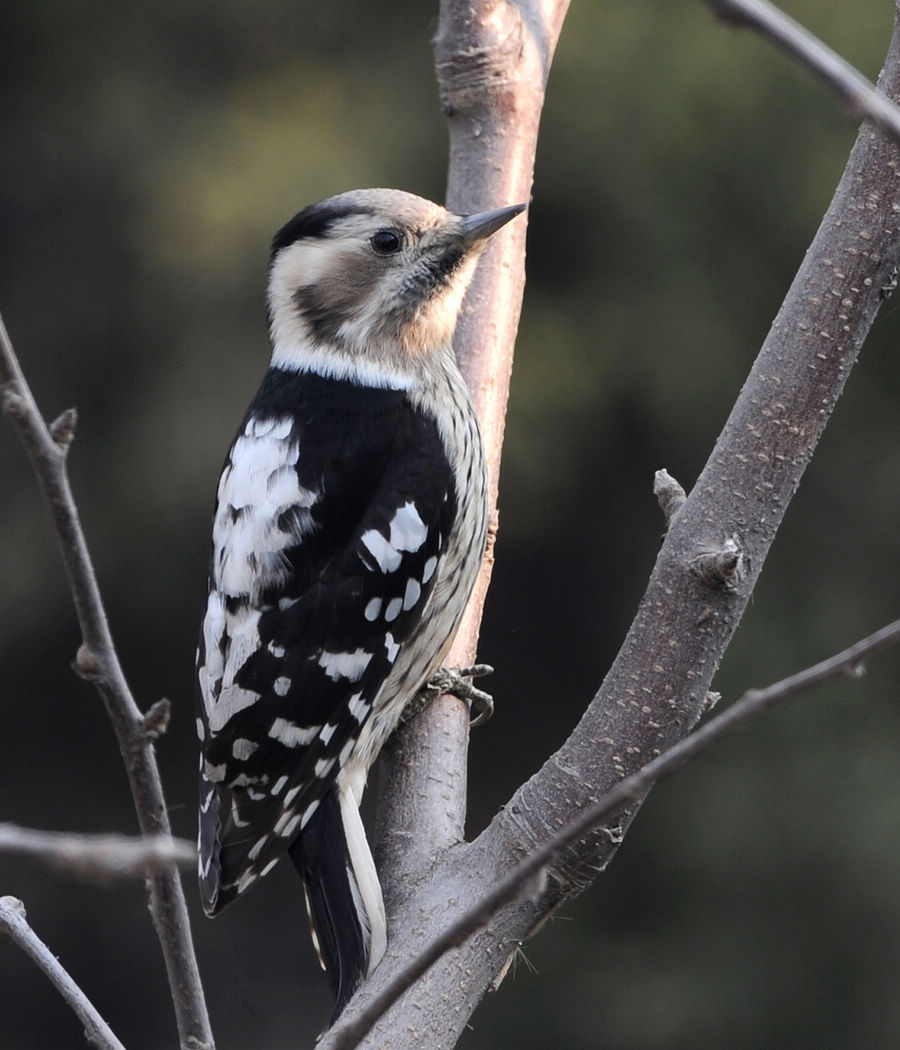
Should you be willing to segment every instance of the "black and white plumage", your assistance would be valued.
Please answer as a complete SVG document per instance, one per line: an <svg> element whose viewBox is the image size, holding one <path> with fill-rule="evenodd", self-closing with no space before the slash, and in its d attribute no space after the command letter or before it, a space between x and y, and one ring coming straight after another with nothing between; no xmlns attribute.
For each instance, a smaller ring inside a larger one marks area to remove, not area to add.
<svg viewBox="0 0 900 1050"><path fill-rule="evenodd" d="M201 741L199 871L203 908L214 916L289 853L303 880L320 951L336 997L335 1016L386 950L386 932L381 891L358 811L369 768L410 700L443 660L461 617L483 556L487 523L485 470L478 424L450 345L460 304L482 243L525 206L460 217L418 197L395 190L362 190L339 195L298 213L274 238L268 288L272 362L229 450L219 484L214 518L208 602L197 654L198 733Z"/></svg>

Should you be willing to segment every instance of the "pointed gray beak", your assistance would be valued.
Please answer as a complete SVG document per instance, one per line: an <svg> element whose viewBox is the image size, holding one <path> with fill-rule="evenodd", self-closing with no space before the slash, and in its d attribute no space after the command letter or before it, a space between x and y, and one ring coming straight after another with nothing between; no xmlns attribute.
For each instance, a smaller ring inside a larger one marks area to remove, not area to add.
<svg viewBox="0 0 900 1050"><path fill-rule="evenodd" d="M461 217L460 233L464 243L468 246L487 238L520 213L528 206L523 203Z"/></svg>

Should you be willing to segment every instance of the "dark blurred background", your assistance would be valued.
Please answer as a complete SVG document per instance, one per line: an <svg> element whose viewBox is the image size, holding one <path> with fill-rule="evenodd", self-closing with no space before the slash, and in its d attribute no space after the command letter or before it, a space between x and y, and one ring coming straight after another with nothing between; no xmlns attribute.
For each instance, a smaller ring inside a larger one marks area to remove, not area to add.
<svg viewBox="0 0 900 1050"><path fill-rule="evenodd" d="M429 48L437 6L418 2L123 2L33 0L1 9L0 306L40 405L49 418L75 404L81 416L70 469L125 669L142 706L167 695L175 717L158 750L176 832L192 839L196 804L191 662L204 594L210 506L225 448L267 362L264 286L270 234L304 204L352 186L391 185L443 199L446 149ZM834 188L856 131L825 89L753 36L725 30L699 3L575 2L551 74L530 219L527 286L501 484L502 531L480 655L495 665L496 717L472 737L471 826L474 833L567 735L617 650L651 570L663 525L651 491L653 470L665 466L688 488L697 476ZM517 968L474 1016L462 1050L559 1046L613 1050L895 1047L900 1029L900 717L897 654L880 657L861 681L844 681L765 716L654 792L609 872L526 946ZM900 389L898 304L889 300L795 501L715 686L727 701L824 657L896 616L900 607ZM136 831L120 757L97 696L68 670L79 638L55 545L23 454L6 423L0 429L0 819L51 829ZM309 1046L331 1008L308 939L300 892L287 865L214 924L201 916L191 875L187 880L198 948L220 1050L278 1050ZM100 889L3 860L0 893L23 897L31 920L131 1050L177 1045L164 975L140 884ZM33 1050L83 1046L80 1026L31 963L7 942L0 945L0 1047ZM885 0L794 0L784 6L874 78L887 47L893 6Z"/></svg>

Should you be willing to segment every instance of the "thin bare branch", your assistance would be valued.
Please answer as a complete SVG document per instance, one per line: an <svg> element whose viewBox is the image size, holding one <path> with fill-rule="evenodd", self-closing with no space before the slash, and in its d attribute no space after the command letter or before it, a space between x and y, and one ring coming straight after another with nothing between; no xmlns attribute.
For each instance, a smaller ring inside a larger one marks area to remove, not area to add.
<svg viewBox="0 0 900 1050"><path fill-rule="evenodd" d="M0 400L30 459L57 536L83 640L75 659L75 671L95 684L115 730L125 765L141 831L144 837L172 836L153 744L164 725L164 708L154 704L147 723L133 698L119 662L68 477L66 460L74 435L76 416L71 409L47 427L23 374L3 321L0 317ZM165 960L182 1047L192 1050L211 1050L214 1044L194 951L185 898L177 871L170 867L148 879L151 913Z"/></svg>
<svg viewBox="0 0 900 1050"><path fill-rule="evenodd" d="M858 119L868 118L900 144L900 109L887 98L854 67L806 29L767 0L703 0L719 18L736 26L752 28L802 63L834 90Z"/></svg>
<svg viewBox="0 0 900 1050"><path fill-rule="evenodd" d="M123 1046L93 1005L54 955L28 924L24 904L19 900L10 896L0 897L0 931L8 935L36 964L56 988L66 1003L71 1007L85 1027L85 1036L88 1044L103 1050L125 1050Z"/></svg>
<svg viewBox="0 0 900 1050"><path fill-rule="evenodd" d="M545 870L565 849L624 806L642 799L651 788L767 708L843 674L859 674L865 660L900 641L900 619L835 655L766 688L750 690L726 710L682 740L586 808L516 866L485 895L451 924L352 1017L335 1025L319 1045L319 1050L353 1050L383 1015L441 957L487 925L502 908L526 894L541 892Z"/></svg>
<svg viewBox="0 0 900 1050"><path fill-rule="evenodd" d="M165 872L174 865L190 866L196 863L196 849L191 842L164 836L149 838L136 838L112 834L97 835L41 831L6 823L0 825L0 855L25 857L40 862L69 874L88 880L106 882L110 879L144 877Z"/></svg>

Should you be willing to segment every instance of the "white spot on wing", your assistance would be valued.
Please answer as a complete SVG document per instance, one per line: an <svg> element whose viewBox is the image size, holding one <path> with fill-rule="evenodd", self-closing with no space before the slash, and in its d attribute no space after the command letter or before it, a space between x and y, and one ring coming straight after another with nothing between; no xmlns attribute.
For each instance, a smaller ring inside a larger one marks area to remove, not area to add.
<svg viewBox="0 0 900 1050"><path fill-rule="evenodd" d="M318 725L303 727L278 716L273 722L268 732L269 737L288 747L298 747L307 745L317 736L321 729ZM279 778L279 780L272 790L276 794L282 789L287 778Z"/></svg>
<svg viewBox="0 0 900 1050"><path fill-rule="evenodd" d="M387 659L392 663L395 660L400 647L399 643L396 643L392 634L388 632L385 638L385 647L387 655Z"/></svg>
<svg viewBox="0 0 900 1050"><path fill-rule="evenodd" d="M246 869L242 874L235 885L236 890L239 894L243 892L256 881L259 876L253 869Z"/></svg>
<svg viewBox="0 0 900 1050"><path fill-rule="evenodd" d="M260 438L269 434L276 422L274 417L262 419L255 417L249 419L244 429L244 436Z"/></svg>
<svg viewBox="0 0 900 1050"><path fill-rule="evenodd" d="M204 761L203 775L205 779L212 783L219 783L224 780L226 771L226 764L212 765L208 761Z"/></svg>
<svg viewBox="0 0 900 1050"><path fill-rule="evenodd" d="M374 597L366 605L364 609L364 615L366 620L370 622L374 622L380 613L382 606L382 599L379 597Z"/></svg>
<svg viewBox="0 0 900 1050"><path fill-rule="evenodd" d="M346 766L350 754L355 744L355 740L351 739L346 742L338 756L338 762L341 767Z"/></svg>
<svg viewBox="0 0 900 1050"><path fill-rule="evenodd" d="M293 815L290 810L286 810L281 813L279 818L276 822L273 828L274 835L283 835L285 827L291 819Z"/></svg>
<svg viewBox="0 0 900 1050"><path fill-rule="evenodd" d="M390 545L396 550L414 553L419 550L427 537L428 531L413 502L408 501L396 510L390 524Z"/></svg>
<svg viewBox="0 0 900 1050"><path fill-rule="evenodd" d="M229 781L229 785L232 787L243 787L245 788L251 785L255 785L260 782L260 778L253 776L248 776L246 773L242 772Z"/></svg>
<svg viewBox="0 0 900 1050"><path fill-rule="evenodd" d="M317 809L319 805L319 800L315 800L309 805L303 813L300 827L302 828L306 826L306 825Z"/></svg>
<svg viewBox="0 0 900 1050"><path fill-rule="evenodd" d="M427 559L424 566L422 580L423 584L428 583L434 573L438 560L436 556L432 556Z"/></svg>
<svg viewBox="0 0 900 1050"><path fill-rule="evenodd" d="M330 758L328 759L321 759L316 763L314 771L316 776L320 778L325 778L335 764L335 758Z"/></svg>
<svg viewBox="0 0 900 1050"><path fill-rule="evenodd" d="M276 795L280 794L287 782L288 778L286 775L282 775L273 785L271 789L271 794Z"/></svg>
<svg viewBox="0 0 900 1050"><path fill-rule="evenodd" d="M354 682L359 680L365 671L372 658L373 654L359 648L352 652L336 652L322 651L318 659L318 663L323 669L328 677L335 681L343 679Z"/></svg>
<svg viewBox="0 0 900 1050"><path fill-rule="evenodd" d="M268 841L268 835L265 835L257 841L248 853L248 859L254 862Z"/></svg>
<svg viewBox="0 0 900 1050"><path fill-rule="evenodd" d="M299 813L292 815L283 827L280 833L282 837L289 838L297 831L301 821L301 815Z"/></svg>
<svg viewBox="0 0 900 1050"><path fill-rule="evenodd" d="M254 417L247 421L244 431L244 435L251 438L258 438L269 437L283 439L291 433L292 425L290 417L270 417L264 418Z"/></svg>
<svg viewBox="0 0 900 1050"><path fill-rule="evenodd" d="M372 705L367 701L362 699L362 693L357 693L351 697L348 703L348 711L351 716L355 718L357 722L362 722Z"/></svg>
<svg viewBox="0 0 900 1050"><path fill-rule="evenodd" d="M283 417L282 419L275 422L273 429L271 433L273 437L281 439L285 438L291 433L292 427L292 420L288 417Z"/></svg>
<svg viewBox="0 0 900 1050"><path fill-rule="evenodd" d="M207 613L203 624L204 640L207 655L205 668L200 668L199 683L206 713L210 735L215 736L235 714L257 702L259 696L255 691L244 689L234 683L234 679L245 662L259 647L259 611L241 608L231 614L226 610L224 595L213 590L208 597Z"/></svg>
<svg viewBox="0 0 900 1050"><path fill-rule="evenodd" d="M376 529L370 529L361 536L361 544L367 549L374 559L379 569L384 573L388 573L397 569L401 562L401 554L391 546L388 540Z"/></svg>
<svg viewBox="0 0 900 1050"><path fill-rule="evenodd" d="M400 597L395 597L389 602L385 610L385 621L390 623L396 619L402 609L403 601Z"/></svg>
<svg viewBox="0 0 900 1050"><path fill-rule="evenodd" d="M291 685L291 679L285 676L281 676L273 682L273 689L276 695L283 697L289 692Z"/></svg>
<svg viewBox="0 0 900 1050"><path fill-rule="evenodd" d="M232 753L234 758L240 761L246 760L258 749L258 744L248 739L238 738L233 741L232 748Z"/></svg>
<svg viewBox="0 0 900 1050"><path fill-rule="evenodd" d="M410 579L407 583L403 600L403 607L404 611L411 609L417 602L421 594L421 587L415 579Z"/></svg>
<svg viewBox="0 0 900 1050"><path fill-rule="evenodd" d="M370 529L361 536L361 543L372 556L380 570L385 573L394 572L402 563L402 552L417 552L427 538L428 530L412 501L408 501L396 510L389 524L389 535L386 539L378 529Z"/></svg>

